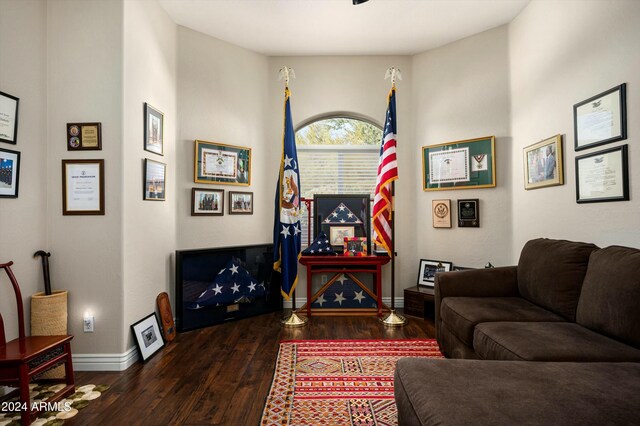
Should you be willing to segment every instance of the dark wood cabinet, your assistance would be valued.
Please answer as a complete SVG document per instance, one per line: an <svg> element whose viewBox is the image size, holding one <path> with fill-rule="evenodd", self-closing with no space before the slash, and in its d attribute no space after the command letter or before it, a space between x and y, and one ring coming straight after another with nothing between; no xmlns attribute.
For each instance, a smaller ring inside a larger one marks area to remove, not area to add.
<svg viewBox="0 0 640 426"><path fill-rule="evenodd" d="M420 286L414 286L404 290L404 314L422 318L434 318L434 289Z"/></svg>

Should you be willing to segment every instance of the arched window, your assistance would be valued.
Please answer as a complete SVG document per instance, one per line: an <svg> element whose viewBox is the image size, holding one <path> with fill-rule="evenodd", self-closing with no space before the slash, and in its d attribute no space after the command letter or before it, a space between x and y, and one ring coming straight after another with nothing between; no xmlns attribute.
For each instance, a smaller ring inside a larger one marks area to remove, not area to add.
<svg viewBox="0 0 640 426"><path fill-rule="evenodd" d="M320 119L305 125L296 131L296 140L298 159L300 168L301 192L303 198L312 199L315 194L374 194L382 133L382 128L369 122L355 118L341 116ZM306 215L303 221L303 245L308 244L307 237L308 221Z"/></svg>

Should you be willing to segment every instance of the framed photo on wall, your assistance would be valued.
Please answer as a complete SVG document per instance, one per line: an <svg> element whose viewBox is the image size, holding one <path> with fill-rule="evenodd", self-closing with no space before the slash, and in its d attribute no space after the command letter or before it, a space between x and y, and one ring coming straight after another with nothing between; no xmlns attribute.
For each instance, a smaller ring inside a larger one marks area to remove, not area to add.
<svg viewBox="0 0 640 426"><path fill-rule="evenodd" d="M562 135L557 135L524 148L523 153L525 184L525 190L534 189L563 184L563 168Z"/></svg>
<svg viewBox="0 0 640 426"><path fill-rule="evenodd" d="M63 215L105 215L104 173L104 160L100 159L93 160L62 160L63 204Z"/></svg>
<svg viewBox="0 0 640 426"><path fill-rule="evenodd" d="M3 149L0 148L0 197L7 198L17 198L18 196L20 161L20 152Z"/></svg>
<svg viewBox="0 0 640 426"><path fill-rule="evenodd" d="M253 192L239 192L229 191L229 214L253 214Z"/></svg>
<svg viewBox="0 0 640 426"><path fill-rule="evenodd" d="M144 163L144 179L143 200L161 201L165 201L166 197L166 164L145 158Z"/></svg>
<svg viewBox="0 0 640 426"><path fill-rule="evenodd" d="M626 83L617 86L574 105L573 109L574 115L574 142L576 151L617 141L626 139L627 135L626 104Z"/></svg>
<svg viewBox="0 0 640 426"><path fill-rule="evenodd" d="M131 327L142 362L145 362L158 352L164 345L164 341L161 334L156 314L152 313L138 322L134 323Z"/></svg>
<svg viewBox="0 0 640 426"><path fill-rule="evenodd" d="M495 136L485 137L422 147L423 181L423 191L456 189L487 188L496 187Z"/></svg>
<svg viewBox="0 0 640 426"><path fill-rule="evenodd" d="M610 202L615 201L629 201L628 145L623 145L616 147L580 156L575 158L576 182L576 203Z"/></svg>
<svg viewBox="0 0 640 426"><path fill-rule="evenodd" d="M251 148L197 140L195 140L195 147L194 171L195 171L194 181L198 183L212 183L249 186L251 182Z"/></svg>
<svg viewBox="0 0 640 426"><path fill-rule="evenodd" d="M191 216L222 216L224 213L224 190L197 188L192 188L192 201Z"/></svg>
<svg viewBox="0 0 640 426"><path fill-rule="evenodd" d="M144 104L144 150L160 155L163 155L163 137L164 135L163 126L164 114L146 102Z"/></svg>
<svg viewBox="0 0 640 426"><path fill-rule="evenodd" d="M19 98L3 92L0 92L0 142L3 142L11 144L17 144L18 120L18 116Z"/></svg>
<svg viewBox="0 0 640 426"><path fill-rule="evenodd" d="M418 286L424 286L432 288L434 287L435 274L439 272L447 272L452 270L452 262L434 260L420 259L419 269L418 280L417 282Z"/></svg>

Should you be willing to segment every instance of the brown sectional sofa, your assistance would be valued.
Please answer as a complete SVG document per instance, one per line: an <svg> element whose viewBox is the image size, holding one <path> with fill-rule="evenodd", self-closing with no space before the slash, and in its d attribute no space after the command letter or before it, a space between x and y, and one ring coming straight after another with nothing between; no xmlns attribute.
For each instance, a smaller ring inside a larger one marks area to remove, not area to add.
<svg viewBox="0 0 640 426"><path fill-rule="evenodd" d="M444 354L453 360L404 359L399 361L396 372L396 397L401 425L454 424L473 424L640 424L640 397L637 391L640 387L640 250L616 246L599 249L593 244L547 239L537 239L528 242L523 249L517 266L443 273L436 275L435 294L435 315L437 339ZM576 413L592 413L586 419ZM438 392L438 398L423 397ZM523 398L531 402L523 405Z"/></svg>

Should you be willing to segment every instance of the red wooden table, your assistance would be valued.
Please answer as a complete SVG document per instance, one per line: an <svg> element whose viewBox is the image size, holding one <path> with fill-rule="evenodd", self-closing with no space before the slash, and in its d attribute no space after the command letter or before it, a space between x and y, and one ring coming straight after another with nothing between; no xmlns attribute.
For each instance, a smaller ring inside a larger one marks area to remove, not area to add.
<svg viewBox="0 0 640 426"><path fill-rule="evenodd" d="M366 256L337 256L301 256L299 262L307 268L307 302L306 306L307 316L311 316L312 292L312 275L320 273L368 273L373 275L377 305L377 316L382 317L382 266L391 260L387 255L379 256L372 255Z"/></svg>

